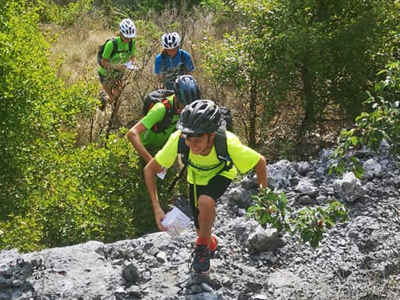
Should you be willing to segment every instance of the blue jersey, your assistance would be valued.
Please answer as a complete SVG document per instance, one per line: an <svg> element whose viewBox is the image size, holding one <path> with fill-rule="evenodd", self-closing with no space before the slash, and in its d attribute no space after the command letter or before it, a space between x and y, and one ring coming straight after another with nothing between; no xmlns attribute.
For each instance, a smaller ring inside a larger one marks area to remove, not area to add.
<svg viewBox="0 0 400 300"><path fill-rule="evenodd" d="M156 56L155 61L155 74L160 74L164 76L164 84L167 89L173 89L173 84L175 80L178 76L183 75L188 72L194 71L194 66L190 54L184 50L178 49L177 53L175 57L171 57L166 54L161 53Z"/></svg>

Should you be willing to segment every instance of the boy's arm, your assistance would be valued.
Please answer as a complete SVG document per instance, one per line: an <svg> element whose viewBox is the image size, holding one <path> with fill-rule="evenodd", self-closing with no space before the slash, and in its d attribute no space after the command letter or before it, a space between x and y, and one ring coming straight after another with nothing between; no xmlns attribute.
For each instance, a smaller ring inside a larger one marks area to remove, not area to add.
<svg viewBox="0 0 400 300"><path fill-rule="evenodd" d="M267 170L266 161L264 157L265 156L261 156L260 159L254 168L257 175L257 180L259 187L260 185L264 188L266 188L268 184L267 174Z"/></svg>
<svg viewBox="0 0 400 300"><path fill-rule="evenodd" d="M157 55L155 59L154 72L156 76L156 81L157 89L159 89L163 88L163 82L164 76L162 71L161 73L161 68L162 60L160 55Z"/></svg>
<svg viewBox="0 0 400 300"><path fill-rule="evenodd" d="M126 66L123 64L114 64L110 62L111 61L103 57L101 60L101 66L107 69L113 69L122 70L126 69Z"/></svg>
<svg viewBox="0 0 400 300"><path fill-rule="evenodd" d="M132 65L136 66L136 57L137 56L133 55L130 57L130 62L131 60Z"/></svg>
<svg viewBox="0 0 400 300"><path fill-rule="evenodd" d="M130 129L127 135L128 139L139 154L147 163L153 158L143 145L140 136L141 133L147 130L147 128L139 121Z"/></svg>
<svg viewBox="0 0 400 300"><path fill-rule="evenodd" d="M157 89L161 89L164 88L164 81L163 83L164 75L160 73L156 75L157 81Z"/></svg>
<svg viewBox="0 0 400 300"><path fill-rule="evenodd" d="M159 203L158 198L156 183L156 174L163 171L162 167L161 167L153 157L144 169L145 180L147 187L152 203L156 222L158 227L160 231L166 231L167 229L161 225L161 221L165 218L165 214L161 207Z"/></svg>

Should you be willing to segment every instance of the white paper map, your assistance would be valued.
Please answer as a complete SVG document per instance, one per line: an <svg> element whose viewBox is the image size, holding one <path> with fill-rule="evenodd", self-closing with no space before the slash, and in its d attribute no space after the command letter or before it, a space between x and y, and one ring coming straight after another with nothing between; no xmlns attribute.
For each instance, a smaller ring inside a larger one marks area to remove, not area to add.
<svg viewBox="0 0 400 300"><path fill-rule="evenodd" d="M134 65L133 65L131 61L127 62L125 65L128 69L133 70L138 70L138 67Z"/></svg>

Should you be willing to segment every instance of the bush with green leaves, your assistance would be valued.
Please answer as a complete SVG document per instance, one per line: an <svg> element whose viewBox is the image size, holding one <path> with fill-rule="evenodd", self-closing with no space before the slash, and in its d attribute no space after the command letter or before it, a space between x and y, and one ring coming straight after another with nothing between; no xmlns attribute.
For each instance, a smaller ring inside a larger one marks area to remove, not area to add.
<svg viewBox="0 0 400 300"><path fill-rule="evenodd" d="M400 155L400 102L398 98L398 93L400 90L400 64L397 62L390 65L388 69L381 71L378 75L382 74L386 75L384 79L376 83L373 92L367 92L369 97L364 103L371 108L368 112L363 112L356 118L354 128L342 130L339 139L338 146L332 156L336 161L330 165L329 174L336 174L341 175L348 167L358 178L362 178L364 171L356 158L348 154L352 151L361 148L365 146L374 151L378 150L382 141L385 140L390 146L390 153L396 155Z"/></svg>
<svg viewBox="0 0 400 300"><path fill-rule="evenodd" d="M320 207L312 208L306 207L296 212L292 218L286 218L286 212L291 211L287 206L287 198L283 192L278 194L268 189L261 189L257 195L253 195L254 205L249 207L247 217L254 217L264 228L268 225L276 229L279 233L286 231L292 235L299 234L300 240L304 243L308 243L314 248L318 247L323 238L323 234L337 223L345 222L347 219L347 213L345 208L339 201L331 201L330 205L326 208Z"/></svg>
<svg viewBox="0 0 400 300"><path fill-rule="evenodd" d="M123 133L119 135L110 135L103 145L96 143L91 143L84 147L72 149L62 153L57 146L42 149L43 153L47 158L42 159L43 166L47 169L39 182L34 177L29 177L28 187L31 192L24 200L26 204L26 211L15 210L0 218L0 248L15 247L23 251L29 251L52 247L69 245L84 242L90 240L100 240L104 242L109 242L136 237L157 230L152 207L143 178L142 164ZM158 187L162 206L166 207L170 200L166 190L172 178L171 173L166 181Z"/></svg>
<svg viewBox="0 0 400 300"><path fill-rule="evenodd" d="M286 220L286 212L290 211L287 205L287 199L285 194L281 193L277 194L269 189L261 189L258 194L253 196L255 204L253 206L249 207L247 217L254 216L257 221L265 228L267 224L271 224L272 227L277 229L278 232L285 230L289 232L291 231L289 225Z"/></svg>
<svg viewBox="0 0 400 300"><path fill-rule="evenodd" d="M57 71L62 62L51 63L49 43L41 31L39 14L29 1L19 0L0 1L1 18L0 22L0 128L0 249L17 248L21 251L32 251L51 247L68 245L93 240L108 242L135 237L156 229L152 207L143 180L143 171L137 155L126 138L126 130L102 140L80 147L76 146L78 119L93 114L97 106L98 80L78 81L68 85L59 77ZM172 174L159 189L163 207L170 199L165 191Z"/></svg>
<svg viewBox="0 0 400 300"><path fill-rule="evenodd" d="M240 107L238 115L240 126L246 136L250 146L255 146L258 139L269 139L268 134L291 123L291 128L287 130L285 136L291 135L291 139L302 138L308 132L320 126L326 126L327 121L347 120L356 116L362 111L362 102L359 98L369 86L370 80L383 64L387 62L398 42L395 38L398 32L399 20L397 13L400 6L398 1L375 0L367 1L352 0L346 1L295 1L289 0L269 1L240 0L231 2L226 7L231 17L232 23L222 42L213 38L205 39L207 60L205 64L214 82L219 88L228 87L225 93L233 99L240 99L232 105Z"/></svg>
<svg viewBox="0 0 400 300"><path fill-rule="evenodd" d="M343 205L337 201L331 202L328 208L324 208L318 207L314 208L306 207L297 212L296 217L292 221L294 225L293 234L298 233L303 243L307 242L314 248L318 247L323 238L323 234L328 230L332 228L336 223L341 223L347 221L347 214L345 209Z"/></svg>

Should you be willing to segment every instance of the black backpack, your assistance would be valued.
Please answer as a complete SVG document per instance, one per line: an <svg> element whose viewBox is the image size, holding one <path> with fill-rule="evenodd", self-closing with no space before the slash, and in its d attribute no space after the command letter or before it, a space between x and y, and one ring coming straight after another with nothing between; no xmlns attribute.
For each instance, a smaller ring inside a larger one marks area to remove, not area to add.
<svg viewBox="0 0 400 300"><path fill-rule="evenodd" d="M147 114L155 104L160 102L163 103L166 108L166 113L162 121L154 125L151 130L156 133L164 132L170 125L175 112L174 108L171 105L170 101L166 98L174 94L174 91L165 89L159 89L150 93L145 97L144 102L142 113L142 118L147 115Z"/></svg>
<svg viewBox="0 0 400 300"><path fill-rule="evenodd" d="M132 39L129 43L129 51L123 50L118 51L118 44L116 38L110 38L112 39L108 39L104 44L99 47L97 54L97 61L99 65L101 65L101 61L103 57L103 53L105 46L107 43L107 42L111 40L113 43L113 49L111 54L110 59L117 53L130 52L132 51L133 44L133 40Z"/></svg>
<svg viewBox="0 0 400 300"><path fill-rule="evenodd" d="M231 115L230 110L229 108L220 106L220 110L222 115L222 120L221 125L225 127L225 129L231 132L235 132L233 130L233 120Z"/></svg>

